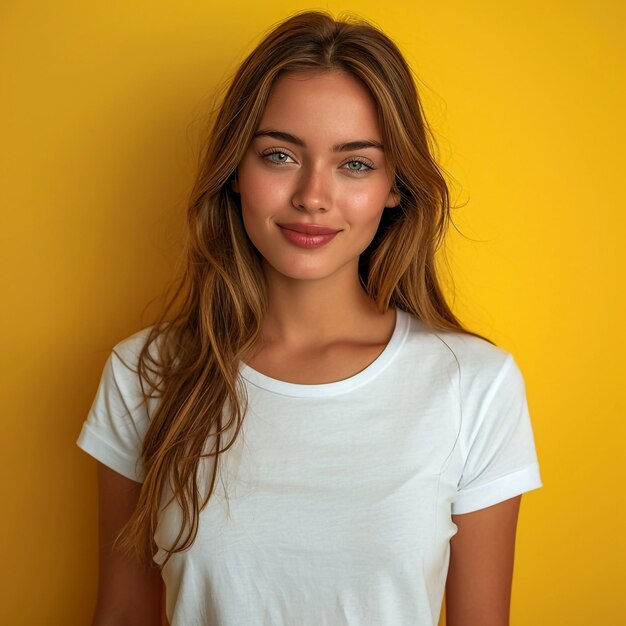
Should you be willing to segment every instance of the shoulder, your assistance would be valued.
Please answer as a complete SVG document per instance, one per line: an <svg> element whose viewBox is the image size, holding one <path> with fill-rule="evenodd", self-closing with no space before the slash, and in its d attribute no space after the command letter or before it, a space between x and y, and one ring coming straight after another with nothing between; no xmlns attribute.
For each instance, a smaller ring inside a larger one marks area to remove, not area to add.
<svg viewBox="0 0 626 626"><path fill-rule="evenodd" d="M437 364L447 364L458 371L459 375L464 378L466 382L479 379L484 380L492 380L514 366L514 359L512 354L500 347L482 338L472 334L458 331L443 331L430 328L423 321L412 315L404 313L409 318L407 340L408 346L412 347L416 358L427 362L433 366Z"/></svg>
<svg viewBox="0 0 626 626"><path fill-rule="evenodd" d="M112 349L112 354L121 361L136 364L142 350L146 345L150 338L153 327L149 326L136 332L133 334L117 342Z"/></svg>
<svg viewBox="0 0 626 626"><path fill-rule="evenodd" d="M158 355L158 350L159 338L153 339L152 336L153 326L149 326L117 342L114 346L109 357L109 365L111 372L119 382L136 383L138 378L138 367L142 352L149 342L150 344L148 352L151 357L155 359Z"/></svg>

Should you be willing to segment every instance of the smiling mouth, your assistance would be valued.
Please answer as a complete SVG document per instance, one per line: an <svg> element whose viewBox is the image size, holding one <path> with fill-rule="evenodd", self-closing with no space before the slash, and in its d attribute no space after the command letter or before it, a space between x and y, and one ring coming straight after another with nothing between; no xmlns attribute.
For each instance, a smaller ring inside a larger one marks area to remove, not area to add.
<svg viewBox="0 0 626 626"><path fill-rule="evenodd" d="M315 224L295 223L277 223L278 226L283 229L312 236L321 235L328 235L335 234L341 230L335 229Z"/></svg>
<svg viewBox="0 0 626 626"><path fill-rule="evenodd" d="M281 232L286 239L291 243L301 248L311 249L323 246L330 242L340 231L317 225L307 224L277 224Z"/></svg>

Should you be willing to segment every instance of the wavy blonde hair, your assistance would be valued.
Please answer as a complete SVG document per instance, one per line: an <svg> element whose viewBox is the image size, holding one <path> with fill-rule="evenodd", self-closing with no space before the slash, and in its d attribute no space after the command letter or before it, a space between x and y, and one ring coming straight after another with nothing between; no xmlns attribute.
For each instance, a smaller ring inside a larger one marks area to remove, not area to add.
<svg viewBox="0 0 626 626"><path fill-rule="evenodd" d="M273 84L283 73L340 70L355 76L367 87L376 102L386 155L401 199L397 207L385 211L374 240L360 258L359 273L363 286L382 312L393 306L413 314L434 330L466 332L445 301L435 269L435 255L443 239L450 217L449 191L444 176L433 158L431 137L410 69L396 45L377 28L360 19L336 20L324 12L299 13L276 26L240 65L215 117L188 207L185 269L139 356L138 371L146 399L159 398L142 447L145 478L136 510L118 538L117 547L137 553L144 559L151 557L161 500L168 488L182 511L182 523L175 542L165 550L168 557L189 547L196 538L200 513L215 489L219 455L229 449L240 431L246 408L246 397L238 376L240 362L259 339L266 308L265 284L260 259L244 230L238 198L230 183L261 119ZM201 460L209 457L213 460L208 487L202 491L198 477ZM235 431L229 442L223 441L228 430ZM157 341L158 353L149 348Z"/></svg>

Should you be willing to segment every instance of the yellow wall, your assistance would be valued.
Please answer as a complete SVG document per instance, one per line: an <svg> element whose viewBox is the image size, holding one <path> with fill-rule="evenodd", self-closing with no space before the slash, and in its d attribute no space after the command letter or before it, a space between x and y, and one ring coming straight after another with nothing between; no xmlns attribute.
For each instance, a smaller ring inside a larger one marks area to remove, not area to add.
<svg viewBox="0 0 626 626"><path fill-rule="evenodd" d="M2 331L1 534L3 539L0 624L85 624L93 607L96 579L96 524L95 465L74 443L91 402L105 358L113 344L148 322L141 310L164 286L179 244L184 206L193 172L194 157L214 86L228 75L264 29L297 8L355 9L381 25L402 46L424 83L427 110L439 138L443 164L455 179L456 221L466 238L450 235L450 262L457 281L455 308L472 326L514 353L525 374L545 487L524 497L520 519L512 612L512 625L614 625L624 618L622 568L624 561L624 331L625 208L623 202L625 127L624 60L626 12L621 0L437 1L364 0L313 5L303 2L95 2L4 0L0 8L0 164Z"/></svg>

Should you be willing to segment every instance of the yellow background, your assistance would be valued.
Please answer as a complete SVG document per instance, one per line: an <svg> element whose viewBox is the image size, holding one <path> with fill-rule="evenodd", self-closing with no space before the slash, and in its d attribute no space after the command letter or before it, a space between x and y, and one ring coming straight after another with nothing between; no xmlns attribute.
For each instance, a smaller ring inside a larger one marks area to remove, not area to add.
<svg viewBox="0 0 626 626"><path fill-rule="evenodd" d="M524 372L545 487L522 498L512 609L512 626L626 624L623 595L624 529L625 306L624 112L625 6L620 0L441 1L365 0L314 5L303 2L95 2L4 0L0 8L0 148L2 331L1 515L2 558L0 624L87 624L93 607L96 581L96 463L74 445L94 394L104 361L113 344L151 321L142 311L167 283L179 244L185 203L212 95L268 26L296 10L306 8L352 9L380 24L401 46L420 77L428 115L439 140L441 161L454 180L455 220L463 235L451 231L448 260L456 280L455 308L465 321L513 353Z"/></svg>

